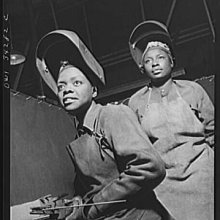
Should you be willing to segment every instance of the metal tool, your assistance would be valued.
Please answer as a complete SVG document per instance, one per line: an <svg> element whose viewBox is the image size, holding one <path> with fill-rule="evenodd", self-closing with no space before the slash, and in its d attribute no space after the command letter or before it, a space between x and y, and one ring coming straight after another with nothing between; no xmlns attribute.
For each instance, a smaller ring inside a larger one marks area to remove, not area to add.
<svg viewBox="0 0 220 220"><path fill-rule="evenodd" d="M72 201L71 200L66 202L62 199L68 194L63 194L63 195L52 198L51 199L51 195L49 195L46 197L41 198L43 203L44 203L46 199L49 202L41 206L31 207L31 209L30 214L35 215L42 215L35 218L34 220L38 220L55 219L62 219L65 214L65 209L82 207L86 207L96 205L112 204L119 203L123 203L127 201L125 200L117 200L105 202L90 203L84 204L71 205Z"/></svg>
<svg viewBox="0 0 220 220"><path fill-rule="evenodd" d="M48 211L62 209L70 208L83 207L91 206L96 205L112 204L117 203L124 203L127 201L125 200L117 200L113 201L103 202L91 203L76 205L64 206L49 208L43 208L43 211Z"/></svg>

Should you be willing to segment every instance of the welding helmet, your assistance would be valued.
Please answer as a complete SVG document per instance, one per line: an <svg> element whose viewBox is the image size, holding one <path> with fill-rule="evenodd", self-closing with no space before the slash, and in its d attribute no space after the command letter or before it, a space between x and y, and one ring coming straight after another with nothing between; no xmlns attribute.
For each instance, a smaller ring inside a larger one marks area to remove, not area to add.
<svg viewBox="0 0 220 220"><path fill-rule="evenodd" d="M170 55L172 60L174 61L174 57L172 41L170 35L166 26L160 22L153 20L149 20L141 23L136 26L133 30L130 36L129 41L129 47L132 57L139 68L143 67L143 56L147 49L151 47L163 47L162 49L166 50Z"/></svg>
<svg viewBox="0 0 220 220"><path fill-rule="evenodd" d="M62 67L67 64L74 66L81 70L85 76L89 79L93 86L97 86L97 87L105 85L104 73L103 69L94 56L75 32L67 30L56 30L51 32L50 32L41 38L38 43L35 53L36 65L39 72L41 76L47 85L51 88L53 92L57 95L58 91L57 85L57 81L59 73Z"/></svg>

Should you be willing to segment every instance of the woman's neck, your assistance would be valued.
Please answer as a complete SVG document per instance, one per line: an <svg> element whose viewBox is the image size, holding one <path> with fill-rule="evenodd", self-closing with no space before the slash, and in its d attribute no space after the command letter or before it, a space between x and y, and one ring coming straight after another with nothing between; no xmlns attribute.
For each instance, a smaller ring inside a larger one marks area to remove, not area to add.
<svg viewBox="0 0 220 220"><path fill-rule="evenodd" d="M83 126L86 115L90 108L91 108L92 102L90 103L88 104L90 105L84 106L83 110L82 108L77 112L75 112L75 116L78 122L78 126L77 127L81 128Z"/></svg>
<svg viewBox="0 0 220 220"><path fill-rule="evenodd" d="M85 114L81 113L82 114L78 114L74 117L76 117L78 123L77 128L82 128L85 116Z"/></svg>
<svg viewBox="0 0 220 220"><path fill-rule="evenodd" d="M167 78L169 79L163 80L157 81L159 80L153 81L151 83L152 87L158 88L162 89L166 87L170 87L168 86L172 84L172 78L171 77Z"/></svg>

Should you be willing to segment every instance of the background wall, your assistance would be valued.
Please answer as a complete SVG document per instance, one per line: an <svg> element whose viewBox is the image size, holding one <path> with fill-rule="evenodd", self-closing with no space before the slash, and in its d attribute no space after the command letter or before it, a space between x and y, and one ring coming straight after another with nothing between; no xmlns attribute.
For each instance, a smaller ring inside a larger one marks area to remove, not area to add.
<svg viewBox="0 0 220 220"><path fill-rule="evenodd" d="M121 0L18 0L4 0L8 9L11 31L11 43L14 49L23 53L26 57L26 61L19 65L12 66L10 74L11 88L34 97L45 95L48 102L53 101L57 103L56 97L40 79L40 75L36 69L34 55L36 44L41 37L50 31L57 29L67 29L77 32L86 44L93 52L105 70L106 80L106 88L100 92L99 100L104 103L119 100L125 98L131 94L131 90L140 88L139 82L146 80L146 76L141 74L131 57L129 52L128 41L131 32L136 25L144 20L155 19L168 25L174 45L177 64L176 68L184 68L185 72L183 78L194 80L206 76L214 75L218 73L216 57L218 53L217 49L218 35L217 29L220 25L218 18L220 8L220 1L212 0Z"/></svg>

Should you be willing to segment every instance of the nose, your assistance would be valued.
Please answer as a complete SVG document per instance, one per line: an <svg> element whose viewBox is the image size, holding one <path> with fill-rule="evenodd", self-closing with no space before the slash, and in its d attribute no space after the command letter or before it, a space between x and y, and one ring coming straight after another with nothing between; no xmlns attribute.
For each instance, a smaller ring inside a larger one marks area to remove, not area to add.
<svg viewBox="0 0 220 220"><path fill-rule="evenodd" d="M156 59L154 59L152 63L152 67L154 67L158 65L158 60Z"/></svg>
<svg viewBox="0 0 220 220"><path fill-rule="evenodd" d="M70 84L67 84L65 87L64 92L63 90L63 95L70 93L74 93L74 90Z"/></svg>

